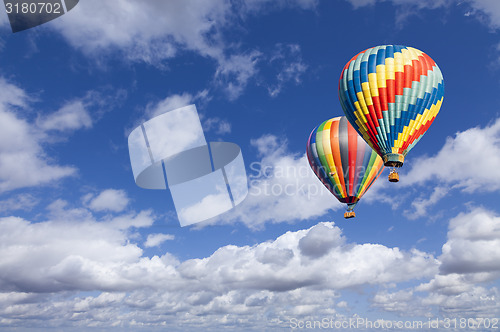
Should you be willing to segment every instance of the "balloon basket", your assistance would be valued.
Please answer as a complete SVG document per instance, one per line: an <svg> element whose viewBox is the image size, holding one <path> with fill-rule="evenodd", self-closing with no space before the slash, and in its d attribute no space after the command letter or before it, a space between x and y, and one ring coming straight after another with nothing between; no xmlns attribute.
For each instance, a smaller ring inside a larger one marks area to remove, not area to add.
<svg viewBox="0 0 500 332"><path fill-rule="evenodd" d="M396 171L392 170L389 175L388 178L390 182L399 182L399 175Z"/></svg>
<svg viewBox="0 0 500 332"><path fill-rule="evenodd" d="M401 154L389 153L385 155L382 158L386 167L402 167L404 162L404 155Z"/></svg>
<svg viewBox="0 0 500 332"><path fill-rule="evenodd" d="M356 216L354 211L348 211L344 213L344 218L347 219L354 218Z"/></svg>

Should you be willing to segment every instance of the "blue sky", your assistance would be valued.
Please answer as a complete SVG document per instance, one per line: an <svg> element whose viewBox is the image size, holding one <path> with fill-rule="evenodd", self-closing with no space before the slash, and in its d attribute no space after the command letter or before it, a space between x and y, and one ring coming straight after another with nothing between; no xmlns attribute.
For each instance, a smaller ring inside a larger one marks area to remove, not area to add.
<svg viewBox="0 0 500 332"><path fill-rule="evenodd" d="M354 317L392 321L499 317L500 241L500 93L500 2L493 0L436 1L410 0L339 0L331 1L297 0L111 1L83 0L70 13L39 27L12 35L5 13L0 14L0 325L3 330L27 329L86 330L90 325L97 330L244 331L289 331L292 323L326 319L342 322ZM429 54L439 66L446 81L443 108L428 132L407 157L397 185L387 182L387 169L356 207L356 219L343 220L343 206L328 193L311 172L304 153L308 135L317 124L342 114L337 94L339 74L347 61L363 49L382 44L400 44L415 47ZM127 136L137 125L156 114L195 103L208 141L229 141L241 146L250 186L248 197L240 206L216 219L193 227L180 228L169 191L144 190L135 185L128 155Z"/></svg>

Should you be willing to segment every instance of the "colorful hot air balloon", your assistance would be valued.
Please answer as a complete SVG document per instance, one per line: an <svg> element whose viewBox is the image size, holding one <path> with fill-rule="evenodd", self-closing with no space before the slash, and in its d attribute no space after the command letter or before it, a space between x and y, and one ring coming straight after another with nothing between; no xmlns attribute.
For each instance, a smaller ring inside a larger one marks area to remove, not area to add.
<svg viewBox="0 0 500 332"><path fill-rule="evenodd" d="M314 172L329 191L342 203L347 203L347 211L343 217L350 218L355 217L354 206L375 181L384 169L383 162L379 155L368 146L349 123L345 117L337 117L324 122L311 132L307 146L307 155L309 163Z"/></svg>
<svg viewBox="0 0 500 332"><path fill-rule="evenodd" d="M386 45L370 48L358 54L347 63L342 72L339 83L339 98L345 114L351 124L364 139L383 159L385 166L394 167L401 167L407 154L421 138L433 121L438 113L443 100L444 88L443 76L438 66L428 55L417 49L399 45ZM394 168L389 177L390 182L396 182L400 179Z"/></svg>

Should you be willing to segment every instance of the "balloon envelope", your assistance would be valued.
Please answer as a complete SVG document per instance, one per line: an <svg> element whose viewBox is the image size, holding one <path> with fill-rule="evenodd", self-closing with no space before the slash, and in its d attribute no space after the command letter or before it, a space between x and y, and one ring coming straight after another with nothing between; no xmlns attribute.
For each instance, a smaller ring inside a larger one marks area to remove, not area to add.
<svg viewBox="0 0 500 332"><path fill-rule="evenodd" d="M426 54L415 48L398 45L384 45L367 49L355 56L347 63L342 72L339 83L339 96L342 107L346 116L355 129L373 149L383 157L386 166L401 167L406 155L421 138L433 121L438 113L443 100L444 88L443 76L437 64Z"/></svg>
<svg viewBox="0 0 500 332"><path fill-rule="evenodd" d="M375 181L384 169L383 162L379 155L368 146L349 123L345 117L337 117L326 121L314 129L310 135L307 146L307 155L309 163L314 172L329 191L342 203L348 204L348 210L352 210L354 206Z"/></svg>

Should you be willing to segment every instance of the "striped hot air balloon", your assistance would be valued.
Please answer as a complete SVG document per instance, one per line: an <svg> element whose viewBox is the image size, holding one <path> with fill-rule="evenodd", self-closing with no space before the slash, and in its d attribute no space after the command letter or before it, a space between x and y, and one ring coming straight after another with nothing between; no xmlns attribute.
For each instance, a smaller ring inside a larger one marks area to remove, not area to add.
<svg viewBox="0 0 500 332"><path fill-rule="evenodd" d="M370 48L353 57L346 65L342 72L339 83L339 98L346 117L354 128L364 139L383 159L385 166L396 167L401 167L407 154L422 137L434 120L443 102L444 84L442 73L436 63L425 53L415 48L398 45L385 45ZM388 177L393 182L397 182L399 178L394 169Z"/></svg>
<svg viewBox="0 0 500 332"><path fill-rule="evenodd" d="M384 169L383 161L377 153L370 148L349 123L345 117L336 117L324 122L311 132L307 146L307 155L309 163L314 172L329 191L342 203L347 204L347 211L343 217L351 218L355 216L353 209L359 200L375 181Z"/></svg>

